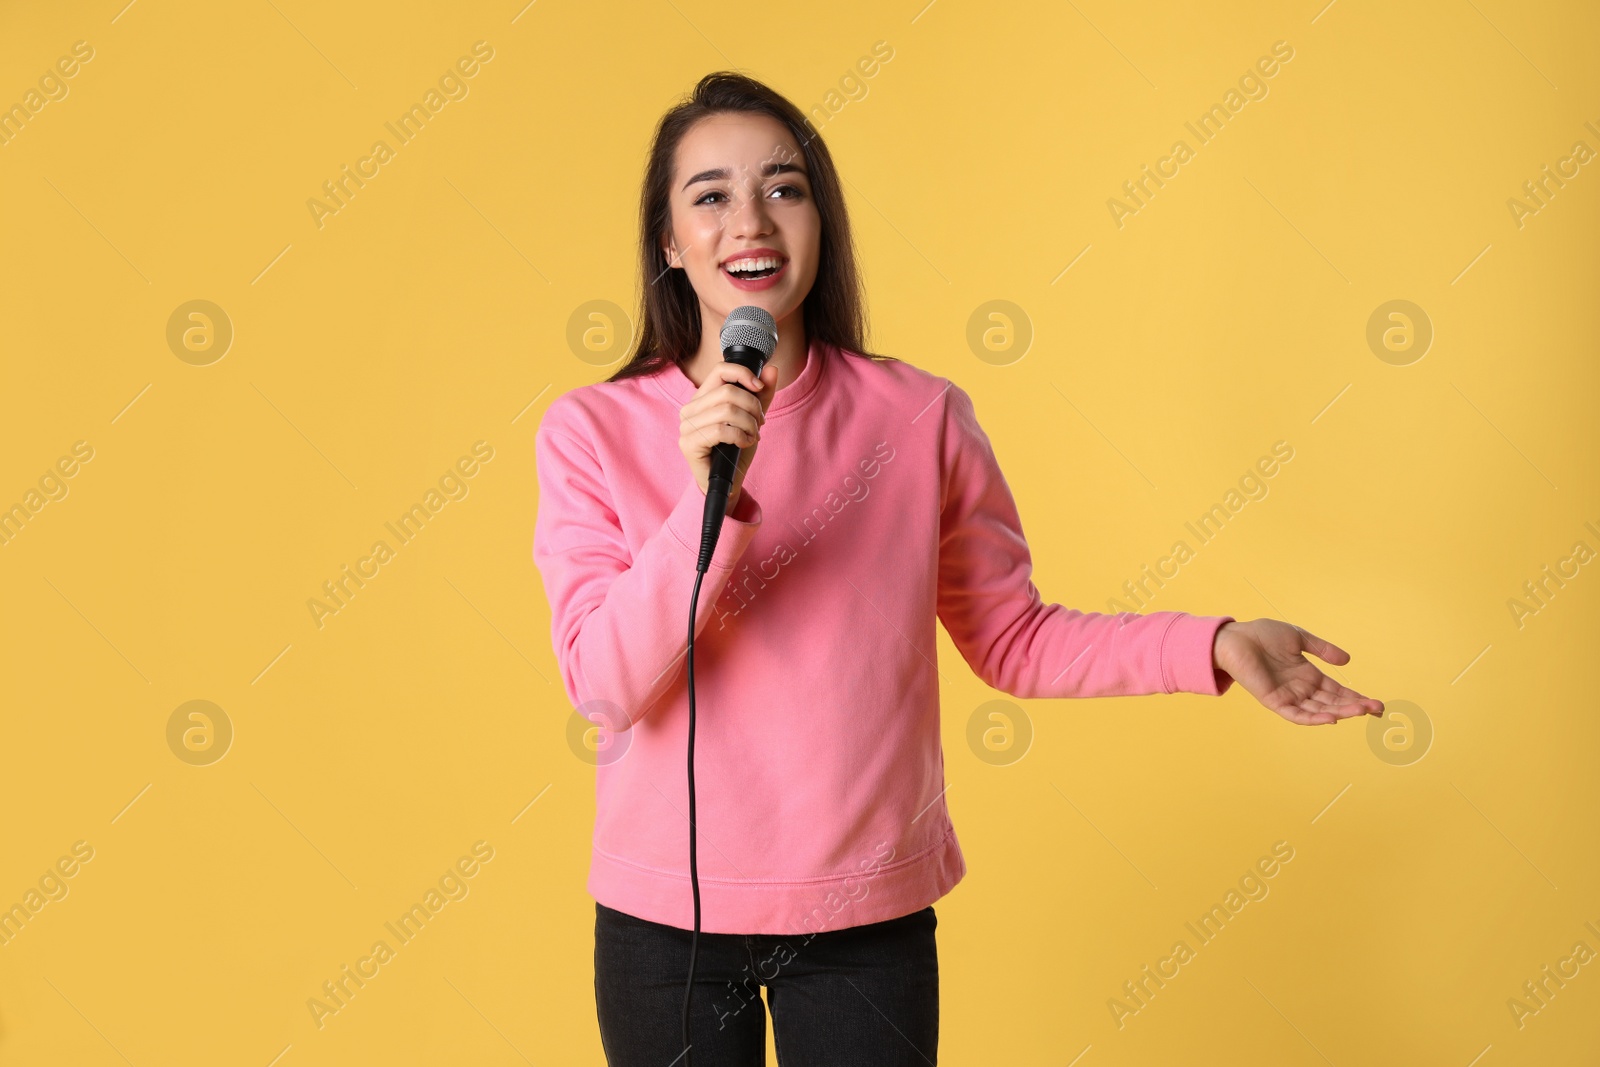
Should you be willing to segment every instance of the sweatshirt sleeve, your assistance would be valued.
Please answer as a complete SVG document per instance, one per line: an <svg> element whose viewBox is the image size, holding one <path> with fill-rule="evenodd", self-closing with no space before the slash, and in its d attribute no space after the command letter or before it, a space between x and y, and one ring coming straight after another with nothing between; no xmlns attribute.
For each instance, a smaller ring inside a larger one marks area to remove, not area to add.
<svg viewBox="0 0 1600 1067"><path fill-rule="evenodd" d="M1100 614L1044 603L1031 578L1032 564L1017 508L968 394L952 383L948 386L940 441L942 485L938 571L938 615L959 651L977 675L991 687L1020 698L1098 697L1183 692L1217 696L1227 691L1234 679L1213 665L1213 644L1216 632L1233 616L1195 616L1182 611Z"/></svg>
<svg viewBox="0 0 1600 1067"><path fill-rule="evenodd" d="M617 731L630 728L659 701L679 677L687 646L689 600L696 576L705 497L685 467L683 488L665 521L632 553L621 528L613 494L628 491L626 471L609 480L593 453L578 438L552 426L549 411L536 436L536 466L539 494L532 553L542 578L552 615L552 640L567 696L580 711L591 700L616 704L623 721L606 724ZM695 625L698 637L713 613L713 604L762 521L760 504L744 485L735 506L725 515L719 540L700 589Z"/></svg>

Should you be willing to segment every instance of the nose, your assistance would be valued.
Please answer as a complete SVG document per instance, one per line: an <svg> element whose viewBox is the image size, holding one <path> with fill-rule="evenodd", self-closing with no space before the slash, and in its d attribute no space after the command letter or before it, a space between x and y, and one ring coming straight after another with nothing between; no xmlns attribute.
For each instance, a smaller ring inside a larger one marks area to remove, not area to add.
<svg viewBox="0 0 1600 1067"><path fill-rule="evenodd" d="M741 197L735 206L728 223L732 236L741 237L763 236L771 231L771 217L764 199L758 189L755 193Z"/></svg>

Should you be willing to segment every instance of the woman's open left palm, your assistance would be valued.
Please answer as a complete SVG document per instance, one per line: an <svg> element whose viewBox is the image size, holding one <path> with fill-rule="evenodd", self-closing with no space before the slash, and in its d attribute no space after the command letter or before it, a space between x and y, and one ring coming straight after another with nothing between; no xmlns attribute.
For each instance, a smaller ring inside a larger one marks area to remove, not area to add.
<svg viewBox="0 0 1600 1067"><path fill-rule="evenodd" d="M1301 654L1307 652L1333 665L1345 665L1351 656L1342 649L1294 625L1274 619L1259 619L1248 622L1228 622L1218 632L1214 647L1215 664L1266 707L1290 721L1302 725L1328 724L1361 714L1383 715L1384 703L1366 697L1333 680Z"/></svg>

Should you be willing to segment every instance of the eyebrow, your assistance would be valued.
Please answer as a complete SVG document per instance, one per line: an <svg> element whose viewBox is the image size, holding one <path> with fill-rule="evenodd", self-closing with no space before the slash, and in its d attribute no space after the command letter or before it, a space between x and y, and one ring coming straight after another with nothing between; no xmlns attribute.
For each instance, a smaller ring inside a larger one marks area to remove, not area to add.
<svg viewBox="0 0 1600 1067"><path fill-rule="evenodd" d="M783 173L791 173L806 174L804 168L796 164L787 162L769 162L762 167L762 177L769 177ZM697 173L685 182L682 188L686 189L693 184L704 181L726 180L729 176L729 169L720 167Z"/></svg>

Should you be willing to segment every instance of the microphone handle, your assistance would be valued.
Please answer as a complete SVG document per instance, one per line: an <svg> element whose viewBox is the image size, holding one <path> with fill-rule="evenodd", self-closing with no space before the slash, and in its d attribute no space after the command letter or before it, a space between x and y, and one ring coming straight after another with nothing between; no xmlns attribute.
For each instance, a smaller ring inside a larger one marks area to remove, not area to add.
<svg viewBox="0 0 1600 1067"><path fill-rule="evenodd" d="M708 500L712 492L718 492L725 507L727 498L731 493L733 480L741 453L740 446L727 442L720 442L712 449L710 470L708 478ZM759 376L768 357L758 349L732 344L724 352L725 361L737 363Z"/></svg>
<svg viewBox="0 0 1600 1067"><path fill-rule="evenodd" d="M701 547L697 562L697 572L706 573L718 542L741 451L740 447L728 442L720 442L713 447L702 523ZM769 356L758 349L740 345L730 345L725 350L725 360L740 364L759 376Z"/></svg>

